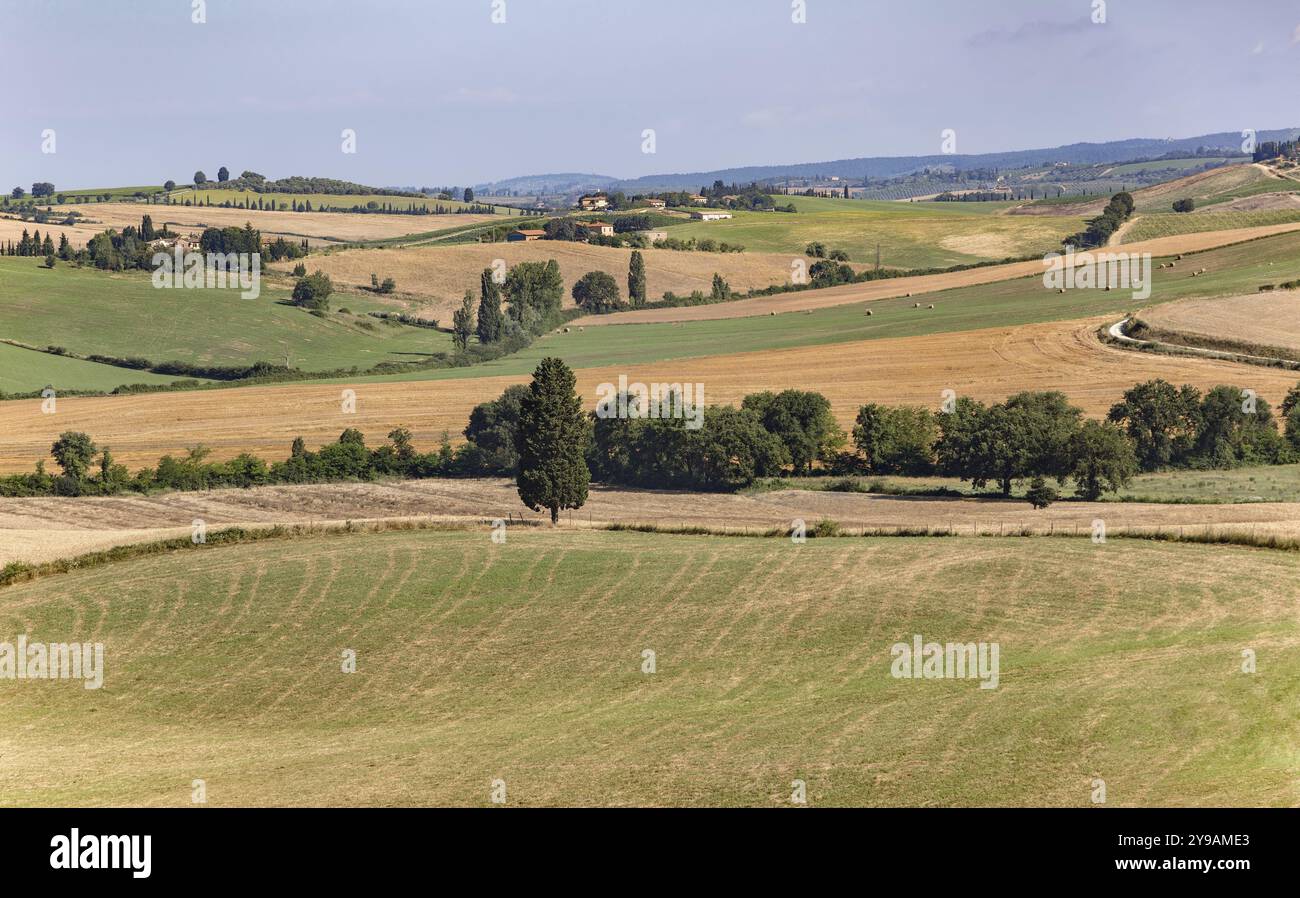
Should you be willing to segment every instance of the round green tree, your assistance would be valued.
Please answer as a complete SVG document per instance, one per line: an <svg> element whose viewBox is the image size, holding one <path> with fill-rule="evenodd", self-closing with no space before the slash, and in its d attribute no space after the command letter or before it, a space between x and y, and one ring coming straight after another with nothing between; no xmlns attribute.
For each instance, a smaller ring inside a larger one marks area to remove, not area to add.
<svg viewBox="0 0 1300 898"><path fill-rule="evenodd" d="M622 303L617 283L611 275L603 271L593 271L586 274L575 283L572 289L572 295L578 307L591 314L600 314L615 311L621 307Z"/></svg>

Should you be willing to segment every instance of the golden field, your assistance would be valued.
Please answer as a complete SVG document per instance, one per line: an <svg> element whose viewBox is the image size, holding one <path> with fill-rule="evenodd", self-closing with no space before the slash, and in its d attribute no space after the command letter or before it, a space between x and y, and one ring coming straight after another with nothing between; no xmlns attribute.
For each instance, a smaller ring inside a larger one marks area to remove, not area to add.
<svg viewBox="0 0 1300 898"><path fill-rule="evenodd" d="M625 374L632 380L703 383L708 404L736 403L747 393L796 387L825 393L842 427L850 428L860 405L867 402L937 405L945 388L988 402L1022 390L1060 390L1090 415L1102 417L1124 390L1137 382L1156 377L1206 388L1222 383L1248 387L1276 406L1298 377L1292 372L1215 360L1135 353L1103 345L1095 334L1109 319L1086 319L655 362L642 365L577 369L578 389L586 402L594 404L596 386ZM117 460L132 466L153 465L163 453L179 453L200 444L213 449L215 458L229 458L245 450L274 460L286 456L292 438L302 435L311 446L334 440L347 426L361 429L371 443L378 443L397 425L411 428L418 443L429 446L446 431L457 440L474 405L497 397L506 386L529 380L524 375L346 384L294 384L169 393L59 399L57 415L40 414L40 399L0 402L0 472L29 471L63 430L87 431L100 445L110 445ZM342 414L341 390L356 389L356 413Z"/></svg>
<svg viewBox="0 0 1300 898"><path fill-rule="evenodd" d="M309 259L310 266L329 274L337 287L357 289L370 286L371 274L396 280L398 294L411 300L422 316L447 319L468 289L478 296L482 271L502 260L507 267L523 262L557 261L565 284L564 305L573 306L570 292L574 282L590 271L604 271L613 276L625 300L631 250L576 242L544 241L482 244L426 245L389 249L344 250ZM779 253L713 253L649 249L641 250L645 262L648 296L657 301L668 290L682 296L698 290L709 294L714 273L720 273L734 291L744 292L790 281L793 261L809 262L805 257ZM293 265L280 263L274 269L288 272Z"/></svg>
<svg viewBox="0 0 1300 898"><path fill-rule="evenodd" d="M1139 312L1139 317L1152 326L1182 334L1225 339L1258 345L1300 351L1300 294L1291 290L1228 297L1184 299Z"/></svg>
<svg viewBox="0 0 1300 898"><path fill-rule="evenodd" d="M111 227L119 230L129 225L138 227L143 215L150 215L157 229L165 223L179 233L200 232L206 227L242 227L249 222L265 236L284 236L288 239L307 237L312 244L327 245L332 243L389 238L478 223L503 216L468 214L432 215L359 214L319 212L270 211L231 208L111 202L53 207L57 210L77 210L85 216L82 226L93 234Z"/></svg>

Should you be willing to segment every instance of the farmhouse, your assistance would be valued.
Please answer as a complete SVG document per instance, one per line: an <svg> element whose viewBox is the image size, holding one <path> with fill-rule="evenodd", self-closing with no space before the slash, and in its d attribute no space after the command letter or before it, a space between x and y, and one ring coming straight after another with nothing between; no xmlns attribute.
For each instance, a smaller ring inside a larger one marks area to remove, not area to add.
<svg viewBox="0 0 1300 898"><path fill-rule="evenodd" d="M604 194L599 194L584 195L579 198L578 203L578 208L587 211L594 211L607 209L609 204L607 196Z"/></svg>
<svg viewBox="0 0 1300 898"><path fill-rule="evenodd" d="M713 221L733 218L732 214L728 212L714 211L711 210L707 211L693 211L690 216L694 219L702 221Z"/></svg>
<svg viewBox="0 0 1300 898"><path fill-rule="evenodd" d="M645 238L648 244L652 245L657 241L668 239L668 232L663 230L649 230L637 232Z"/></svg>
<svg viewBox="0 0 1300 898"><path fill-rule="evenodd" d="M539 229L521 229L510 233L507 237L507 242L529 242L544 239L546 235L545 230Z"/></svg>
<svg viewBox="0 0 1300 898"><path fill-rule="evenodd" d="M651 198L646 198L643 202L646 207L656 209L666 209L666 201L661 198Z"/></svg>
<svg viewBox="0 0 1300 898"><path fill-rule="evenodd" d="M578 227L583 230L588 238L599 236L614 236L615 231L614 227L611 223L603 221L591 221L589 222L579 222Z"/></svg>
<svg viewBox="0 0 1300 898"><path fill-rule="evenodd" d="M697 205L705 205L708 201L706 197L698 194L693 194L689 196L690 203Z"/></svg>

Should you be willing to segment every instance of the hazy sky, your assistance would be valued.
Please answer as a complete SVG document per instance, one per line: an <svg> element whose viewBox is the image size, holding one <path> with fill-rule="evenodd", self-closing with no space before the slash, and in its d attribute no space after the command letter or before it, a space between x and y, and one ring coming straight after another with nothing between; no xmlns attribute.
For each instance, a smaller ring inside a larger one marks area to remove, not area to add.
<svg viewBox="0 0 1300 898"><path fill-rule="evenodd" d="M466 184L530 173L580 171L624 176L864 156L938 153L942 129L956 129L959 153L972 153L1134 137L1186 136L1215 131L1300 126L1300 4L1278 0L1109 0L1104 24L1092 24L1092 0L806 0L806 24L792 23L791 0L504 0L505 24L492 23L494 0L206 0L206 25L191 22L193 0L0 0L0 65L6 97L0 141L0 180L17 186L44 179L65 188L188 181L196 169L253 169L271 177L318 174L380 185ZM357 153L340 152L345 127L357 132ZM642 153L642 130L656 130L656 154ZM42 154L43 130L54 129L56 153Z"/></svg>

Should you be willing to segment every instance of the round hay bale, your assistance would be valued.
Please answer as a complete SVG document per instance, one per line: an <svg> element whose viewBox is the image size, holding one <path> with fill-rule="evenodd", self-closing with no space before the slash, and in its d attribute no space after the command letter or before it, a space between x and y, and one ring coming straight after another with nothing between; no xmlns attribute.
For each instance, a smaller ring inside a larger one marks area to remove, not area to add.
<svg viewBox="0 0 1300 898"><path fill-rule="evenodd" d="M935 306L934 304L929 304L928 309L932 310L936 307Z"/></svg>
<svg viewBox="0 0 1300 898"><path fill-rule="evenodd" d="M873 310L868 308L865 312L866 316L872 316L873 314Z"/></svg>

